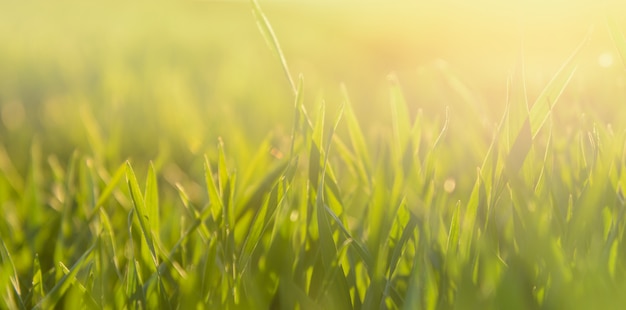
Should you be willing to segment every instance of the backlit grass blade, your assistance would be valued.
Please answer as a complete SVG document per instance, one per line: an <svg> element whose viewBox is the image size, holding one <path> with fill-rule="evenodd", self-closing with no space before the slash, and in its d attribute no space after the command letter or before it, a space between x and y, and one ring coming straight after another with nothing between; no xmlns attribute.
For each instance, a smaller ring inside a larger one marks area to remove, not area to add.
<svg viewBox="0 0 626 310"><path fill-rule="evenodd" d="M330 224L325 209L325 205L323 196L324 176L325 167L321 167L321 176L319 179L317 186L317 192L315 204L315 208L317 217L319 237L321 248L321 257L325 268L329 268L337 252L337 248L332 236L333 235Z"/></svg>
<svg viewBox="0 0 626 310"><path fill-rule="evenodd" d="M19 279L18 272L15 266L14 261L5 243L4 239L1 240L0 257L4 266L0 265L0 272L5 271L6 265L11 269L8 271L12 289L6 288L6 292L2 292L4 297L4 294L10 294L9 299L13 299L13 295L17 296L19 305L23 310L25 308L25 304L23 298Z"/></svg>
<svg viewBox="0 0 626 310"><path fill-rule="evenodd" d="M317 144L321 152L324 145L324 131L325 127L326 107L326 103L322 100L319 107L318 115L315 122L312 133L311 142Z"/></svg>
<svg viewBox="0 0 626 310"><path fill-rule="evenodd" d="M70 279L71 285L76 287L84 296L89 308L95 309L99 307L97 303L86 287L78 281L77 281L75 277ZM65 276L69 275L71 271L70 270L70 269L61 262L59 262L59 267L62 271Z"/></svg>
<svg viewBox="0 0 626 310"><path fill-rule="evenodd" d="M102 209L100 209L100 218L102 223L103 231L101 235L108 235L108 242L111 248L111 259L115 268L117 274L120 280L123 278L120 265L117 254L116 246L114 229L110 219L106 212Z"/></svg>
<svg viewBox="0 0 626 310"><path fill-rule="evenodd" d="M354 240L350 244L353 246L361 258L362 262L367 266L373 266L374 264L371 254L365 245L361 242L354 238L345 226L339 217L327 207L326 209L328 213L343 233L347 239Z"/></svg>
<svg viewBox="0 0 626 310"><path fill-rule="evenodd" d="M432 146L431 152L437 148L437 147L442 141L445 137L448 131L450 118L450 108L446 106L445 112L445 116L444 123L440 132Z"/></svg>
<svg viewBox="0 0 626 310"><path fill-rule="evenodd" d="M217 146L218 152L218 163L217 161L218 169L217 173L218 175L218 185L223 202L224 202L227 197L228 193L226 188L229 181L229 175L227 166L223 140L219 137Z"/></svg>
<svg viewBox="0 0 626 310"><path fill-rule="evenodd" d="M567 60L563 64L543 90L530 108L529 117L523 124L512 145L506 163L506 169L509 173L513 174L517 173L522 166L532 145L533 141L548 118L558 100L574 75L578 66L577 57L582 49L586 46L591 36L591 29L582 42L576 48Z"/></svg>
<svg viewBox="0 0 626 310"><path fill-rule="evenodd" d="M56 306L67 290L72 284L78 272L91 258L92 253L99 241L97 240L90 248L85 251L82 255L74 264L67 274L64 275L49 292L44 299L43 299L33 308L38 309L50 309Z"/></svg>
<svg viewBox="0 0 626 310"><path fill-rule="evenodd" d="M209 198L210 206L215 221L221 221L222 209L223 209L221 196L216 183L214 179L213 172L209 160L207 156L205 156L204 164L205 174L205 179Z"/></svg>
<svg viewBox="0 0 626 310"><path fill-rule="evenodd" d="M35 138L31 146L30 151L29 174L22 198L24 207L19 210L24 214L28 214L29 221L33 223L41 223L43 219L41 214L36 208L41 206L43 202L43 170L41 166L42 160L42 155L41 144L38 139Z"/></svg>
<svg viewBox="0 0 626 310"><path fill-rule="evenodd" d="M158 267L158 262L152 234L149 216L145 205L145 201L140 189L134 172L130 163L131 162L127 162L126 167L126 177L136 216L140 225L142 236L145 240L149 249L151 258L155 266Z"/></svg>
<svg viewBox="0 0 626 310"><path fill-rule="evenodd" d="M339 253L333 238L333 232L328 218L324 194L325 179L328 166L328 156L332 142L332 138L341 118L343 114L343 107L338 115L334 125L328 135L329 138L326 146L324 162L321 171L321 176L317 188L317 192L315 206L318 224L319 238L322 264L326 272L332 270L334 262ZM330 295L334 298L330 300L335 305L345 308L349 308L352 306L349 292L343 270L334 277ZM343 268L337 267L341 270Z"/></svg>
<svg viewBox="0 0 626 310"><path fill-rule="evenodd" d="M322 169L322 156L323 136L324 125L325 111L325 104L322 102L319 109L319 114L316 120L310 139L309 164L309 171L308 169L310 185L317 186L319 183L320 173Z"/></svg>
<svg viewBox="0 0 626 310"><path fill-rule="evenodd" d="M46 294L43 285L43 277L38 254L36 254L33 264L33 273L32 286L33 290L31 298L31 304L37 304Z"/></svg>
<svg viewBox="0 0 626 310"><path fill-rule="evenodd" d="M99 210L104 204L111 195L116 188L118 184L124 176L126 171L126 163L124 163L118 167L118 168L110 179L104 181L108 181L105 187L100 194L96 203L95 207L92 211L90 215L87 217L89 222L97 214Z"/></svg>
<svg viewBox="0 0 626 310"><path fill-rule="evenodd" d="M160 217L159 206L158 187L156 175L154 166L151 161L146 181L146 185L144 197L145 201L145 206L147 210L148 220L149 218L150 229L154 237L158 240L158 234L160 231Z"/></svg>
<svg viewBox="0 0 626 310"><path fill-rule="evenodd" d="M526 87L525 61L524 56L523 46L522 46L515 70L511 77L507 86L507 110L506 117L507 133L506 142L507 150L511 150L512 142L516 139L529 116L529 109L527 92Z"/></svg>
<svg viewBox="0 0 626 310"><path fill-rule="evenodd" d="M223 140L219 138L218 145L218 182L222 204L223 212L222 214L226 223L228 224L231 229L234 229L235 224L234 209L232 201L233 188L234 184L233 180L232 180L227 167Z"/></svg>
<svg viewBox="0 0 626 310"><path fill-rule="evenodd" d="M409 115L407 104L398 80L395 75L390 75L388 78L390 85L390 100L394 141L393 145L396 149L396 155L399 156L403 151L408 140L411 130Z"/></svg>
<svg viewBox="0 0 626 310"><path fill-rule="evenodd" d="M608 28L621 60L626 69L626 38L623 33L620 29L618 24L614 17L607 13L607 22Z"/></svg>
<svg viewBox="0 0 626 310"><path fill-rule="evenodd" d="M484 204L483 198L481 194L484 191L481 191L482 188L481 173L480 169L477 169L477 176L464 212L464 216L461 228L462 233L460 236L460 244L462 245L461 252L462 257L468 258L467 256L472 246L473 238L477 220L480 215L478 211L481 203Z"/></svg>
<svg viewBox="0 0 626 310"><path fill-rule="evenodd" d="M293 160L294 154L294 150L296 142L296 138L298 133L298 125L299 127L301 113L300 112L301 107L303 107L304 95L304 79L302 75L299 75L298 83L295 97L294 106L293 125L291 137L290 151L289 158Z"/></svg>
<svg viewBox="0 0 626 310"><path fill-rule="evenodd" d="M257 0L251 0L253 11L258 27L268 46L272 51L279 59L282 66L284 72L289 82L294 95L297 95L298 91L290 72L284 55L277 38L268 19L262 10Z"/></svg>
<svg viewBox="0 0 626 310"><path fill-rule="evenodd" d="M289 166L290 162L284 159L282 162L276 164L271 170L267 171L263 178L257 183L249 186L249 192L245 193L245 196L240 196L237 203L241 211L237 215L238 220L243 212L252 211L259 205L263 203L263 196L272 191L272 188L279 178L285 176L286 170Z"/></svg>
<svg viewBox="0 0 626 310"><path fill-rule="evenodd" d="M560 97L578 68L577 58L581 51L587 44L591 37L591 29L586 36L560 68L554 75L551 80L542 91L530 109L529 117L531 134L533 140L542 127Z"/></svg>
<svg viewBox="0 0 626 310"><path fill-rule="evenodd" d="M269 222L275 215L275 211L279 208L275 207L281 202L276 201L276 192L277 188L274 188L271 192L270 196L266 198L264 203L260 208L255 216L252 226L247 235L241 250L240 260L241 272L245 272L248 266L250 258L259 244L261 238L269 226Z"/></svg>
<svg viewBox="0 0 626 310"><path fill-rule="evenodd" d="M414 232L416 228L417 222L415 217L410 215L410 211L407 210L404 203L400 209L399 207L398 213L406 213L408 217L408 221L404 227L402 228L402 232L393 249L392 250L392 255L389 264L389 268L387 276L391 280L394 275L398 267L400 260L409 258L406 254L406 248L410 239L414 236ZM390 295L390 291L393 287L393 283L388 279L385 289L384 297Z"/></svg>
<svg viewBox="0 0 626 310"><path fill-rule="evenodd" d="M456 205L453 214L450 225L449 233L448 234L447 247L446 251L448 256L454 255L456 253L458 246L460 231L460 200Z"/></svg>
<svg viewBox="0 0 626 310"><path fill-rule="evenodd" d="M403 306L402 309L406 310L417 309L423 309L425 301L424 290L424 285L426 285L425 276L426 278L425 268L422 254L419 246L420 240L416 238L414 242L415 244L416 252L414 256L410 274L410 281L407 289L408 293ZM419 237L421 238L421 233Z"/></svg>
<svg viewBox="0 0 626 310"><path fill-rule="evenodd" d="M207 228L204 225L204 221L206 221L210 218L211 214L211 208L205 208L195 219L192 223L171 249L167 257L158 267L158 272L153 273L150 277L146 282L146 284L151 283L154 279L158 275L165 272L165 268L169 266L170 262L174 260L173 259L174 255L178 253L185 242L189 240L197 230L200 227ZM143 286L143 282L140 284Z"/></svg>
<svg viewBox="0 0 626 310"><path fill-rule="evenodd" d="M369 153L361 127L359 124L348 95L346 87L342 83L342 92L345 104L345 121L347 126L351 144L355 154L359 160L356 163L359 174L361 178L371 184L371 173L369 169L371 169L371 163Z"/></svg>
<svg viewBox="0 0 626 310"><path fill-rule="evenodd" d="M68 259L68 249L72 246L70 245L72 238L71 233L71 222L73 214L76 209L72 200L68 199L64 201L63 208L61 215L60 229L56 237L54 256L53 256L55 261L62 261ZM78 153L74 152L68 164L68 165L64 187L65 194L69 197L76 195L75 183L76 167L78 160ZM57 268L56 277L57 280L62 277L62 272Z"/></svg>

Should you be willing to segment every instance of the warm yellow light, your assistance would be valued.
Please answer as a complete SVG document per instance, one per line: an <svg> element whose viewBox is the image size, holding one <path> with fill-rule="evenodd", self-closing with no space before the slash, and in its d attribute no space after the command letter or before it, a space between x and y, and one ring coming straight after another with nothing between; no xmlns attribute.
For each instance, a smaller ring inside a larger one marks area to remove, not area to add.
<svg viewBox="0 0 626 310"><path fill-rule="evenodd" d="M598 58L598 64L602 67L606 68L611 67L614 63L614 58L611 52L605 52L601 54L600 54Z"/></svg>

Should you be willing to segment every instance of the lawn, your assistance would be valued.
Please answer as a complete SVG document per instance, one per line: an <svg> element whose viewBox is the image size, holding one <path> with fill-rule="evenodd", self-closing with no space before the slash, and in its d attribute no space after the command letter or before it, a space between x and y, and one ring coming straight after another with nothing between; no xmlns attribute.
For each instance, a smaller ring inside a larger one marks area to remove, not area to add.
<svg viewBox="0 0 626 310"><path fill-rule="evenodd" d="M583 1L505 5L486 0L442 4L395 2L232 1L80 2L79 1L0 3L0 309L122 309L126 308L169 309L622 309L626 303L626 200L626 22L626 5Z"/></svg>

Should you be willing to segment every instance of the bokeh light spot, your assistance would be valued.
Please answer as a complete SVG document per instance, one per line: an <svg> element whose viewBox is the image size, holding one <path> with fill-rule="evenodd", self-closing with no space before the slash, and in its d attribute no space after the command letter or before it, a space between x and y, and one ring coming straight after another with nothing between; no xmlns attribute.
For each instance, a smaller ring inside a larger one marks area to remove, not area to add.
<svg viewBox="0 0 626 310"><path fill-rule="evenodd" d="M446 179L443 186L445 191L448 193L452 193L454 190L456 186L456 183L454 179L453 178L449 178L447 179Z"/></svg>
<svg viewBox="0 0 626 310"><path fill-rule="evenodd" d="M612 66L614 62L614 60L613 55L609 52L603 52L598 58L598 64L602 67L607 68Z"/></svg>

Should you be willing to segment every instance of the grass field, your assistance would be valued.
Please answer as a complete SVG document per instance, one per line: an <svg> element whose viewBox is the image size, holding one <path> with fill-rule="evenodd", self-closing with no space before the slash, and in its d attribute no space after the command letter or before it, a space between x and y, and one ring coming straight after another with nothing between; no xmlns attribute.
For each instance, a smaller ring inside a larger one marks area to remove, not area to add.
<svg viewBox="0 0 626 310"><path fill-rule="evenodd" d="M626 6L608 2L534 3L515 6L477 0L470 4L357 3L250 1L121 2L29 1L0 5L0 309L54 308L245 309L619 309L626 305L626 198L626 37Z"/></svg>

